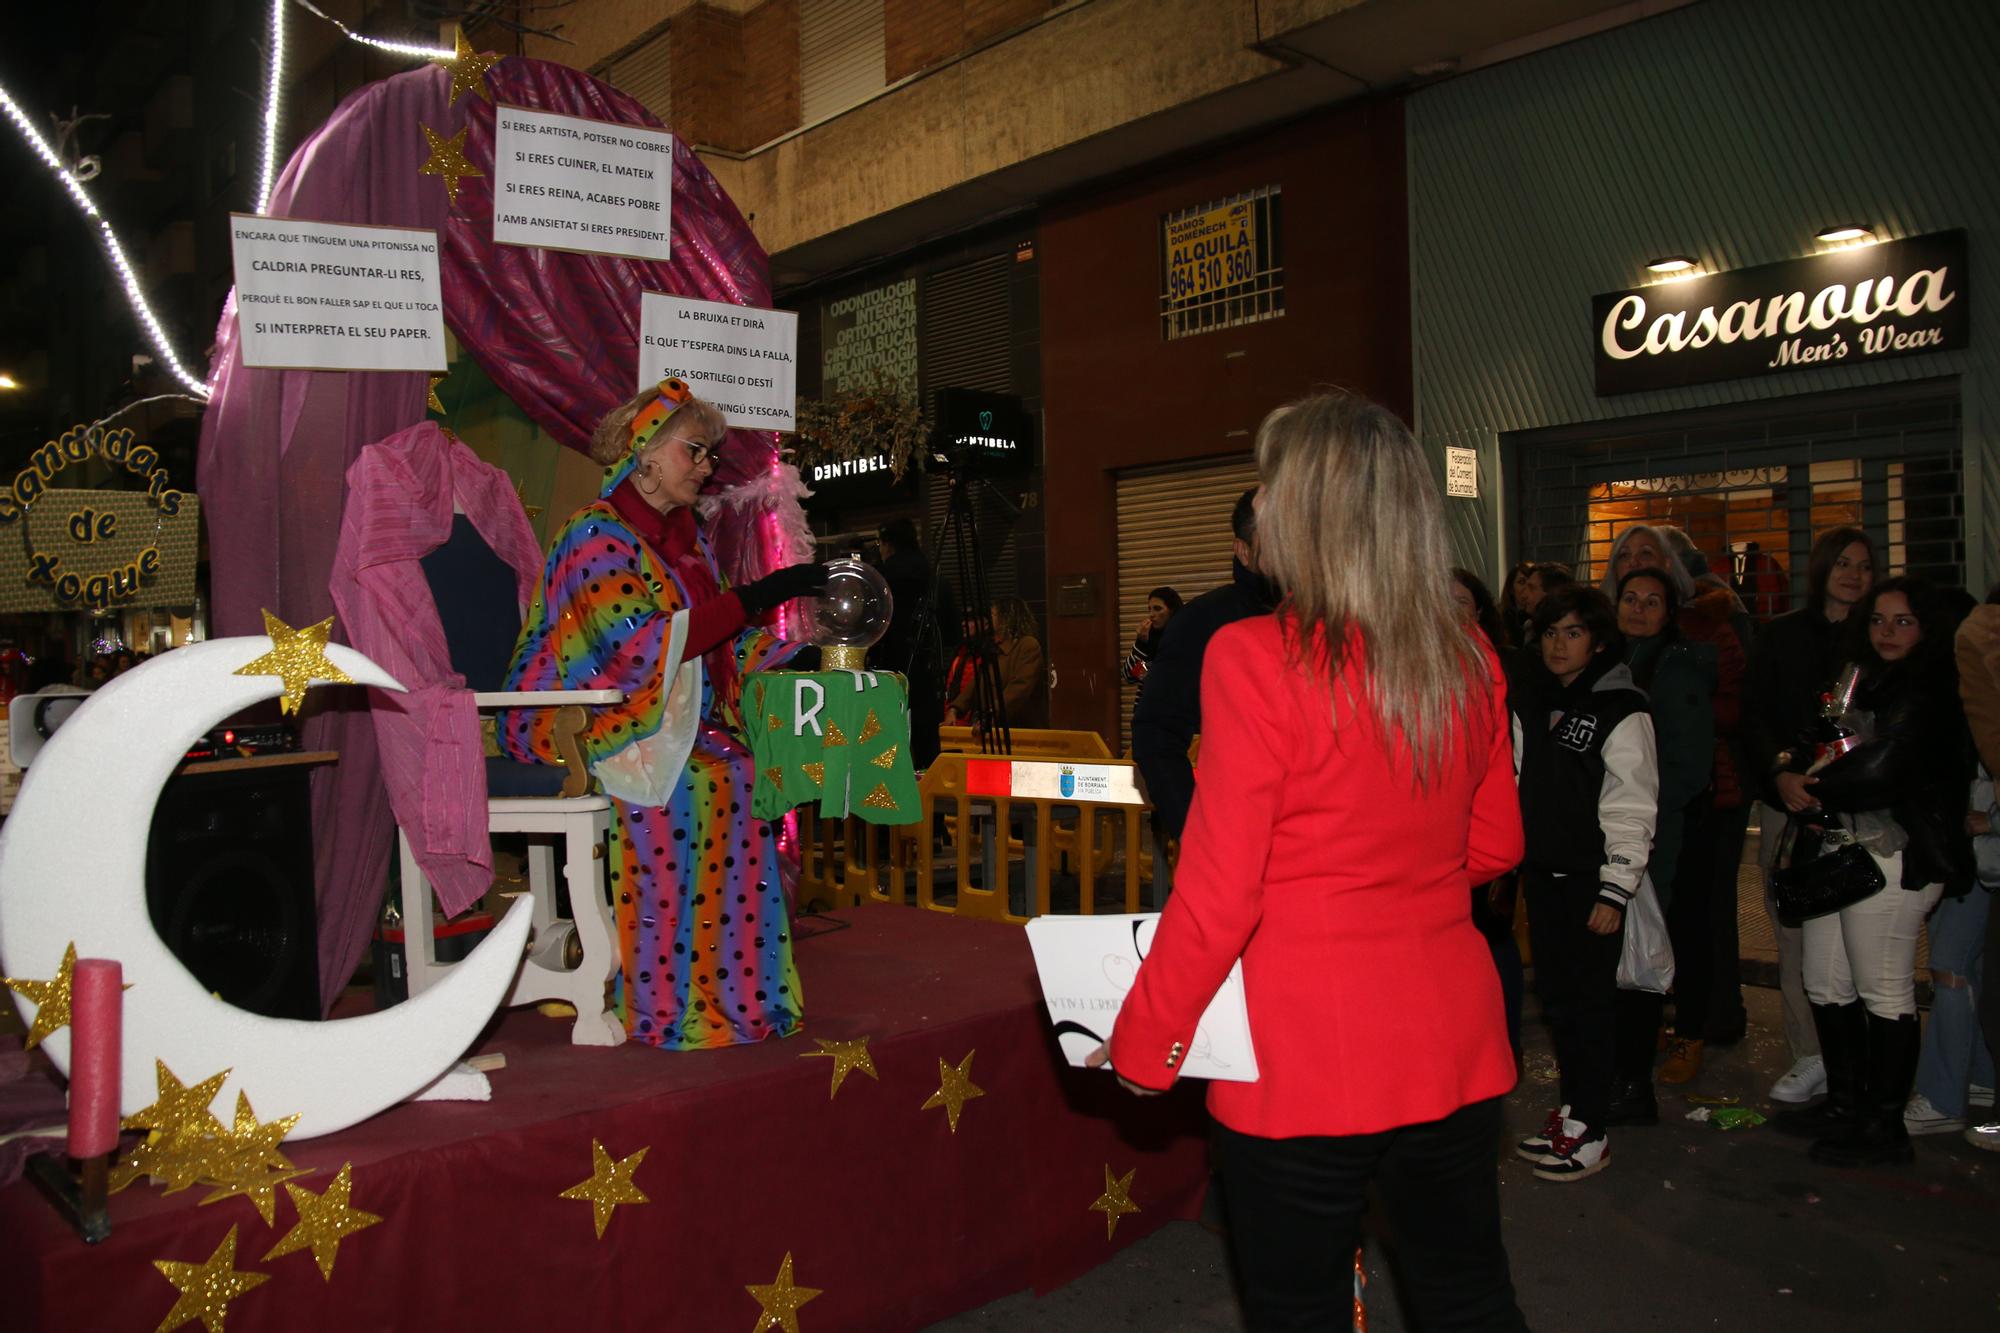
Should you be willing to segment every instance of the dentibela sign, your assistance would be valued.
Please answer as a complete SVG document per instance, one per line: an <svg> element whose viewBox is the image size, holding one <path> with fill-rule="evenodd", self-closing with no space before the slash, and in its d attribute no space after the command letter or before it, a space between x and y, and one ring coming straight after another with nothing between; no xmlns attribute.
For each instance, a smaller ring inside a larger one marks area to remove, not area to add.
<svg viewBox="0 0 2000 1333"><path fill-rule="evenodd" d="M1968 345L1970 323L1966 233L1958 230L1824 253L1807 258L1596 296L1593 301L1596 392L1605 396L1946 350Z"/></svg>

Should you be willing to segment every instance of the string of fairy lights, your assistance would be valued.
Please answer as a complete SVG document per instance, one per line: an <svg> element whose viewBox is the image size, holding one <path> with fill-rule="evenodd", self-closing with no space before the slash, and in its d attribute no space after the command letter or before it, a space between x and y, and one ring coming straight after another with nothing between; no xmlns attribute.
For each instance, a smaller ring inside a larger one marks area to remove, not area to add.
<svg viewBox="0 0 2000 1333"><path fill-rule="evenodd" d="M58 181L89 224L93 226L135 314L162 364L191 394L206 402L211 393L205 381L191 372L172 347L166 331L144 295L141 282L109 220L101 213L79 174L71 169L31 118L4 86L0 86L0 108ZM264 215L277 180L282 136L280 109L285 51L285 18L288 5L295 4L335 27L346 39L388 53L419 60L450 60L457 54L451 49L385 40L357 32L307 0L271 0L265 95L261 123L261 163L254 211Z"/></svg>

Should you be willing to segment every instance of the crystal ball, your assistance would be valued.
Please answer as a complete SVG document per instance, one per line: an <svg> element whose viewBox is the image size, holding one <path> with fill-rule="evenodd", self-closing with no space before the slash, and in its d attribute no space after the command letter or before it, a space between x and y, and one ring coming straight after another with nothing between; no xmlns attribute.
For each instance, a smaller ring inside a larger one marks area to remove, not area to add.
<svg viewBox="0 0 2000 1333"><path fill-rule="evenodd" d="M887 630L893 609L892 595L881 574L854 554L827 562L829 577L827 591L810 601L812 632L811 642L819 646L863 650L875 644Z"/></svg>

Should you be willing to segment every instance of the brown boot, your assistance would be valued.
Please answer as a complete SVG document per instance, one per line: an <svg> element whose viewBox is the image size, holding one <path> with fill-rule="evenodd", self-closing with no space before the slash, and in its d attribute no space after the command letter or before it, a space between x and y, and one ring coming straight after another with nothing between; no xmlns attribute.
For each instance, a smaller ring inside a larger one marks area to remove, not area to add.
<svg viewBox="0 0 2000 1333"><path fill-rule="evenodd" d="M1660 1067L1657 1076L1659 1083L1676 1085L1690 1082L1698 1076L1702 1067L1703 1040L1698 1039L1675 1037L1669 1041L1667 1057Z"/></svg>

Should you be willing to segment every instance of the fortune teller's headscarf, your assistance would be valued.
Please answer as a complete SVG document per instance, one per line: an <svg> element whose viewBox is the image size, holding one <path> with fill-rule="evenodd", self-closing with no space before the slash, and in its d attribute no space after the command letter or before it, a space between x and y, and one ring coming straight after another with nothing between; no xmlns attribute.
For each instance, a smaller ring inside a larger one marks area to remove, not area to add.
<svg viewBox="0 0 2000 1333"><path fill-rule="evenodd" d="M657 387L657 395L637 412L630 425L630 444L622 458L607 467L600 494L607 496L632 473L641 454L673 414L693 398L692 390L679 377L670 377L661 381Z"/></svg>

